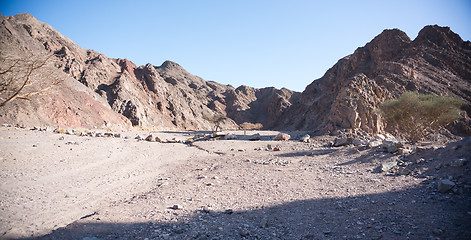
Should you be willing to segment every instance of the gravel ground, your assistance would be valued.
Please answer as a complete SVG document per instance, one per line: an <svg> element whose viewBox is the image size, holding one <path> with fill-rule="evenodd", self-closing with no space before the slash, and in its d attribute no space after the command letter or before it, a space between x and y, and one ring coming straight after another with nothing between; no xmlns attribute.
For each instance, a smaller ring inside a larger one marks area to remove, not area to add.
<svg viewBox="0 0 471 240"><path fill-rule="evenodd" d="M255 239L471 239L471 194L470 163L458 167L448 166L447 161L458 158L470 161L470 139L451 144L445 148L430 147L408 156L386 153L360 146L328 147L328 143L334 139L330 136L315 137L309 144L296 141L268 141L277 132L262 132L262 141L229 140L199 141L191 145L138 142L133 139L125 140L140 154L151 149L155 149L147 158L154 159L165 157L172 163L174 159L185 158L148 175L149 186L137 181L132 184L133 188L126 188L127 195L90 205L88 213L69 222L66 227L56 226L51 234L33 234L33 237L43 239ZM440 179L451 179L456 185L451 192L443 193L436 191ZM381 164L398 160L400 166L388 172L381 172ZM83 174L96 176L106 169L100 168ZM141 149L140 144L154 144L155 148ZM96 189L104 198L112 193ZM179 139L188 133L167 133L158 134L176 134ZM102 141L126 141L120 139L103 139ZM61 209L57 214L63 214L69 211ZM107 168L122 168L111 164ZM36 215L44 214L39 209ZM46 215L47 219L57 215ZM131 137L137 133L127 133ZM273 151L276 146L281 151ZM136 161L133 157L127 161Z"/></svg>

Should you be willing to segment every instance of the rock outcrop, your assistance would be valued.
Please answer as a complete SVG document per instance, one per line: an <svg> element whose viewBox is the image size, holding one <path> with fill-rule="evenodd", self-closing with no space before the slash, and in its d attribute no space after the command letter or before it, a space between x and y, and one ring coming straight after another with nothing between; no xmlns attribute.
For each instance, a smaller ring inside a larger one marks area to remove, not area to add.
<svg viewBox="0 0 471 240"><path fill-rule="evenodd" d="M471 45L469 41L464 41L447 27L427 26L420 32L415 40L411 41L405 33L397 29L384 31L363 47L358 48L354 53L340 60L319 79L310 84L300 96L284 113L276 127L283 129L309 130L319 133L329 133L342 128L359 129L372 133L378 133L384 129L384 125L375 110L381 102L398 96L405 91L417 91L421 93L434 93L440 95L457 96L466 102L466 110L469 116L471 109ZM467 134L471 134L469 123L463 123L460 132Z"/></svg>

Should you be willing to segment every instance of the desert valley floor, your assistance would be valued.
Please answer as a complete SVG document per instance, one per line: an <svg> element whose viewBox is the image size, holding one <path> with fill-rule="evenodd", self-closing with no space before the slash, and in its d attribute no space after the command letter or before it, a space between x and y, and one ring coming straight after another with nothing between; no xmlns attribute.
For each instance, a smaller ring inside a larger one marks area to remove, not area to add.
<svg viewBox="0 0 471 240"><path fill-rule="evenodd" d="M314 136L309 144L296 140L304 132L290 132L292 141L272 141L275 131L256 131L262 135L261 141L243 140L243 131L235 131L238 140L197 141L191 144L179 143L195 133L188 132L151 132L162 139L174 139L176 143L162 143L135 140L136 135L145 138L150 132L125 132L116 137L98 137L80 136L11 127L0 127L0 239L166 239L471 239L470 164L466 162L455 166L448 162L454 159L470 160L470 138L443 146L429 146L409 155L387 153L363 146L330 147L333 136ZM437 192L437 186L443 178L456 183L452 190L446 193ZM382 165L393 161L399 164L391 171L381 172Z"/></svg>

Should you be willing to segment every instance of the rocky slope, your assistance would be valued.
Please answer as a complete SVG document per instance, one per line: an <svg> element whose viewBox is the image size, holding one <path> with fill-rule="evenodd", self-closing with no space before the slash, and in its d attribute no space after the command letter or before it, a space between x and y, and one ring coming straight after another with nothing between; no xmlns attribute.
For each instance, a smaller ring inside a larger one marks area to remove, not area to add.
<svg viewBox="0 0 471 240"><path fill-rule="evenodd" d="M286 89L278 90L273 88L257 89L245 86L235 89L231 86L208 81L189 73L178 64L167 60L160 67L149 64L142 66L137 66L127 59L113 59L91 50L84 50L46 24L38 21L32 16L28 14L20 14L12 17L2 17L2 33L1 40L3 49L11 49L15 52L32 52L38 55L45 54L53 54L53 61L56 68L62 70L68 77L76 80L95 93L91 93L104 108L110 108L128 119L123 122L130 121L133 126L138 126L142 128L163 129L194 130L208 129L212 128L212 123L205 120L204 116L223 115L230 117L222 124L223 128L237 128L237 124L247 121L252 122L261 122L267 127L273 126L274 121L290 104L290 100L294 92ZM24 111L30 114L41 113L41 109L27 107L20 101L16 105L22 105ZM9 106L2 115L3 121L18 121L7 116L13 106ZM48 115L52 123L60 121L52 115ZM88 117L81 113L80 117ZM62 122L64 126L70 124ZM84 127L91 127L85 123Z"/></svg>
<svg viewBox="0 0 471 240"><path fill-rule="evenodd" d="M310 84L296 101L284 114L277 126L281 128L310 130L320 133L329 133L341 128L361 129L371 133L381 132L385 126L374 109L385 100L398 96L405 91L417 91L421 93L434 93L440 95L456 96L465 100L468 116L471 112L471 45L470 41L464 41L447 27L427 26L421 30L416 39L412 41L405 33L397 29L384 31L363 47L358 48L354 53L340 60L319 79ZM457 131L471 135L469 120L467 124L462 122Z"/></svg>

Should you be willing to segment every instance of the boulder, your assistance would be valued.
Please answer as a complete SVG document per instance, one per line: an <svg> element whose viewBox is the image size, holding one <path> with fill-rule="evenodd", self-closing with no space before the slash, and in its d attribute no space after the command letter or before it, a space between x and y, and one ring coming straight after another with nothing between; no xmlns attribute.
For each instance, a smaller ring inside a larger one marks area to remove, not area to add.
<svg viewBox="0 0 471 240"><path fill-rule="evenodd" d="M258 132L257 134L255 134L249 137L249 140L252 141L257 141L261 140L261 136Z"/></svg>
<svg viewBox="0 0 471 240"><path fill-rule="evenodd" d="M279 133L278 135L274 137L274 140L277 141L286 141L290 139L292 137L288 134L284 133Z"/></svg>
<svg viewBox="0 0 471 240"><path fill-rule="evenodd" d="M383 141L381 147L385 152L393 153L398 151L398 149L403 147L403 140L401 139L392 138L388 138L384 140Z"/></svg>

